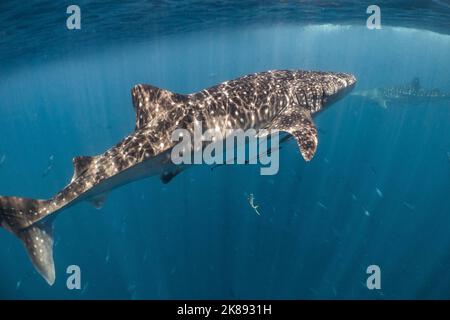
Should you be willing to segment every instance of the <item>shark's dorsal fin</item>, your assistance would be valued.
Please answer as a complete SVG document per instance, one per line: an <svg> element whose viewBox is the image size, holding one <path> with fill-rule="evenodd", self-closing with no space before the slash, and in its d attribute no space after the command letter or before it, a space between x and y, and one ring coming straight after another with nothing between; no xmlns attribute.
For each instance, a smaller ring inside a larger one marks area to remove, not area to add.
<svg viewBox="0 0 450 320"><path fill-rule="evenodd" d="M73 158L74 172L74 174L72 178L72 181L79 177L82 173L86 171L91 164L95 157L87 156L80 156Z"/></svg>
<svg viewBox="0 0 450 320"><path fill-rule="evenodd" d="M415 91L417 91L421 89L420 81L417 77L413 79L410 84L411 84L412 89Z"/></svg>
<svg viewBox="0 0 450 320"><path fill-rule="evenodd" d="M313 157L316 151L318 143L318 139L317 130L315 125L308 110L299 108L298 106L292 106L276 117L270 127L272 129L288 132L290 134L295 138L300 149L301 154L306 161L310 161Z"/></svg>
<svg viewBox="0 0 450 320"><path fill-rule="evenodd" d="M184 96L180 94L177 94L167 90L144 84L138 84L133 87L132 94L133 105L136 113L136 130L147 125L156 117L158 113L174 105L182 100Z"/></svg>

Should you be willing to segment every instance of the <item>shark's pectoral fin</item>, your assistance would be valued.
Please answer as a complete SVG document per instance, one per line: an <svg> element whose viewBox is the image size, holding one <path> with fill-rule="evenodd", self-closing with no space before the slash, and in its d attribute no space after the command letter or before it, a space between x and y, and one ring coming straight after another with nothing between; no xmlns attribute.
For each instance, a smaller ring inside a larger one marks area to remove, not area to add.
<svg viewBox="0 0 450 320"><path fill-rule="evenodd" d="M101 209L103 206L105 202L107 197L107 193L103 193L95 196L89 199L89 202L97 209Z"/></svg>
<svg viewBox="0 0 450 320"><path fill-rule="evenodd" d="M376 98L376 103L381 107L385 109L389 108L388 107L387 102L385 99L379 98L377 100Z"/></svg>
<svg viewBox="0 0 450 320"><path fill-rule="evenodd" d="M96 157L86 156L79 156L74 158L73 157L74 173L74 174L72 178L72 182L74 180L87 170L92 163L92 162L95 158Z"/></svg>
<svg viewBox="0 0 450 320"><path fill-rule="evenodd" d="M317 129L311 117L310 113L306 110L302 110L297 107L285 111L280 115L276 117L270 129L274 129L287 132L293 136L296 140L303 158L307 161L310 161L313 157L317 149L318 141Z"/></svg>
<svg viewBox="0 0 450 320"><path fill-rule="evenodd" d="M183 169L179 167L169 171L164 171L160 176L161 181L165 184L169 183L171 180L181 172L183 171Z"/></svg>
<svg viewBox="0 0 450 320"><path fill-rule="evenodd" d="M317 149L318 142L317 133L315 130L315 127L305 127L301 130L297 130L291 133L295 138L300 149L301 153L303 157L306 161L310 161L313 157Z"/></svg>

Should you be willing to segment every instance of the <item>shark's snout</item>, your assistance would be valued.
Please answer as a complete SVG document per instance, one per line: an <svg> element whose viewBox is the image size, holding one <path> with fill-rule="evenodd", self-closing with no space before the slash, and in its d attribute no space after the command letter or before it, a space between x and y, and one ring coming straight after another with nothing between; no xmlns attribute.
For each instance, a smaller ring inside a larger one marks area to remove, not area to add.
<svg viewBox="0 0 450 320"><path fill-rule="evenodd" d="M338 73L335 75L337 79L336 81L337 87L337 93L342 92L347 93L353 89L356 83L356 78L354 75L345 73Z"/></svg>
<svg viewBox="0 0 450 320"><path fill-rule="evenodd" d="M331 75L331 80L325 84L325 100L328 105L337 101L348 94L355 86L357 80L355 76L351 74L343 73L335 73Z"/></svg>

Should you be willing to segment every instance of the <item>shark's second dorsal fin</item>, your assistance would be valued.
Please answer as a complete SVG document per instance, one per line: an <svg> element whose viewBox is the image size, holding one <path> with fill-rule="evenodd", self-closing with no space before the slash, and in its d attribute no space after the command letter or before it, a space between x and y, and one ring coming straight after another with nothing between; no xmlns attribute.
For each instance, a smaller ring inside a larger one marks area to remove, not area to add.
<svg viewBox="0 0 450 320"><path fill-rule="evenodd" d="M184 96L180 94L177 94L167 90L144 84L138 84L133 87L132 92L132 97L133 103L136 113L136 130L149 124L156 117L158 113L165 110L170 106L181 101Z"/></svg>
<svg viewBox="0 0 450 320"><path fill-rule="evenodd" d="M86 171L91 164L95 157L89 156L80 156L73 158L74 172L74 174L72 178L72 181L79 177L82 173Z"/></svg>
<svg viewBox="0 0 450 320"><path fill-rule="evenodd" d="M414 78L411 82L411 86L414 91L417 91L421 89L421 87L419 78L415 77L417 78Z"/></svg>

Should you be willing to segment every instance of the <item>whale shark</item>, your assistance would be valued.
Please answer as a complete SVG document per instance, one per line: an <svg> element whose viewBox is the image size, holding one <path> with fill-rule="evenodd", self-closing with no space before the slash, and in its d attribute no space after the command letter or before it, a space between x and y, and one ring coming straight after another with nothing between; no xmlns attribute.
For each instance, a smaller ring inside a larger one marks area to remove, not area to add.
<svg viewBox="0 0 450 320"><path fill-rule="evenodd" d="M278 131L293 136L305 161L313 159L318 143L317 130L312 117L350 92L355 85L356 79L353 75L344 73L292 70L275 70L251 74L190 94L180 94L150 85L140 84L133 87L131 92L132 100L136 115L136 122L134 131L113 147L98 155L90 156L78 156L73 159L74 172L71 181L50 199L34 199L11 196L0 196L0 225L18 237L23 243L34 266L38 272L51 286L56 279L53 255L53 221L58 213L82 201L89 201L95 206L100 208L108 193L115 188L131 182L152 176L160 176L162 183L167 183L186 168L171 162L170 152L176 143L171 138L171 133L180 127L193 133L195 123L200 122L205 130L212 128L224 129L264 129Z"/></svg>
<svg viewBox="0 0 450 320"><path fill-rule="evenodd" d="M395 104L410 105L417 105L430 102L435 102L448 101L450 104L450 94L444 93L437 89L428 90L421 87L419 78L415 78L407 83L402 85L381 87L371 89L352 92L351 96L358 96L372 101L382 108L387 108L391 105Z"/></svg>

